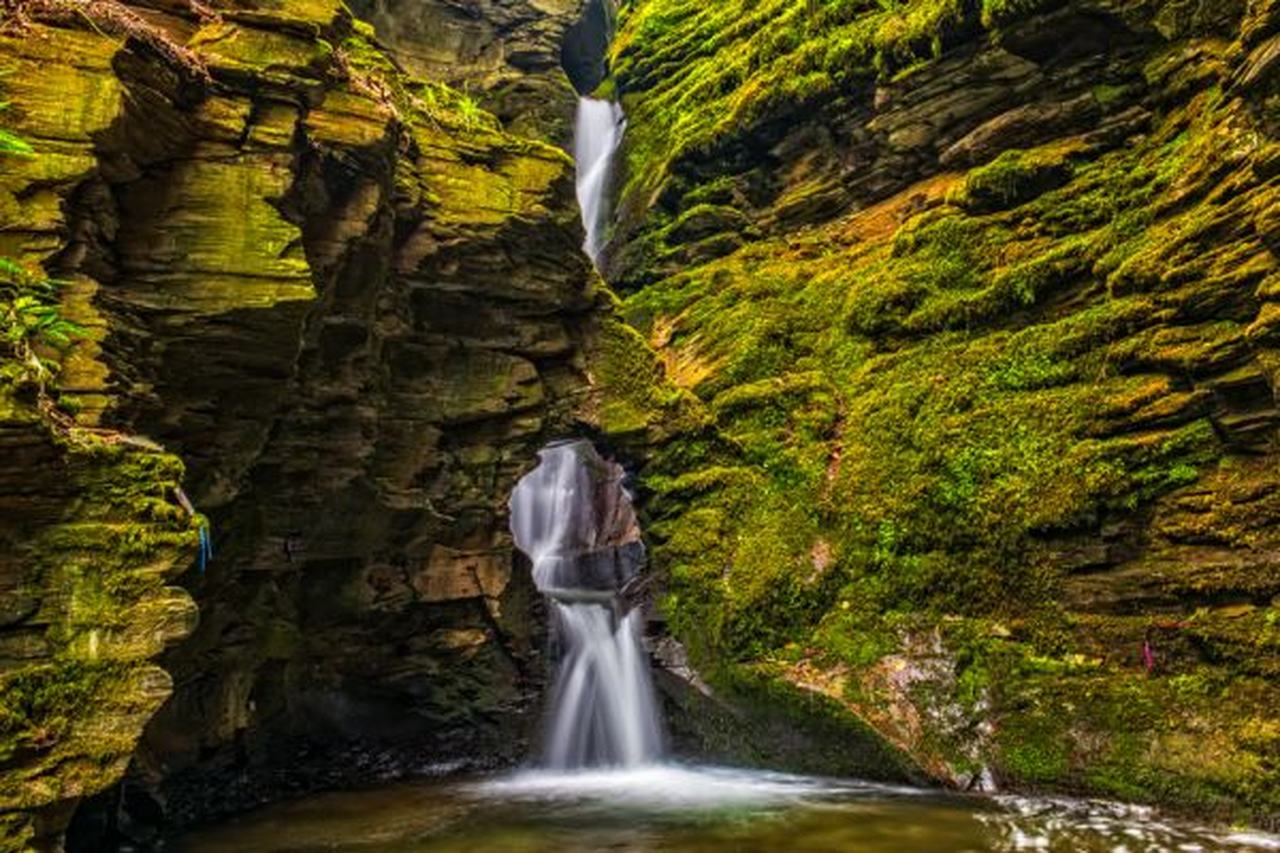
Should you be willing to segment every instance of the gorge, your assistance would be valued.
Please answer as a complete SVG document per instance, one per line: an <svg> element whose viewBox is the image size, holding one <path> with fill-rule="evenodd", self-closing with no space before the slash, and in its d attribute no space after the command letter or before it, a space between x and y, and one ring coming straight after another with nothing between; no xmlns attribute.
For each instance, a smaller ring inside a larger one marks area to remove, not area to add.
<svg viewBox="0 0 1280 853"><path fill-rule="evenodd" d="M1272 0L626 0L7 0L0 7L0 482L0 849L530 849L911 849L1266 848L1280 829L1280 492L1276 331L1280 326L1280 6Z"/></svg>

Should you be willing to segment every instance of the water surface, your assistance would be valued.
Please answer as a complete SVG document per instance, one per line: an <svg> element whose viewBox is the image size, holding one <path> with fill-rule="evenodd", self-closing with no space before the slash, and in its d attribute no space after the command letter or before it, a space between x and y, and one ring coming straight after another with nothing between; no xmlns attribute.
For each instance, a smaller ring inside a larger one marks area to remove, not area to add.
<svg viewBox="0 0 1280 853"><path fill-rule="evenodd" d="M847 780L834 780L765 772L663 765L633 769L565 772L525 771L505 776L408 782L368 791L325 794L270 808L178 840L177 849L186 853L306 853L310 851L508 853L574 853L590 851L677 851L681 853L743 853L763 851L888 853L1033 850L1099 852L1280 850L1280 839L1271 836L1210 830L1159 818L1146 808L1060 799L963 796Z"/></svg>

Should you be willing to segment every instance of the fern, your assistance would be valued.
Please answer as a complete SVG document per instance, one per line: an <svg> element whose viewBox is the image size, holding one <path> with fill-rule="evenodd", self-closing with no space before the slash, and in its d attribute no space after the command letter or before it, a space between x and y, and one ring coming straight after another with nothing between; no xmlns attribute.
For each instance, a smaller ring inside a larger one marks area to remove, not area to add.
<svg viewBox="0 0 1280 853"><path fill-rule="evenodd" d="M48 353L64 351L84 331L81 327L63 317L60 310L60 292L64 283L31 272L10 258L0 257L0 381L7 381L19 387L35 387L43 411L51 401L47 388L61 367ZM0 127L0 155L34 157L34 150L24 139ZM0 101L0 114L9 108L9 101ZM11 68L0 69L0 78L13 72Z"/></svg>
<svg viewBox="0 0 1280 853"><path fill-rule="evenodd" d="M59 303L64 282L33 274L11 259L0 257L0 345L5 351L0 359L0 376L19 387L34 387L41 403L49 402L48 387L60 369L60 363L49 354L63 351L84 334L84 328L62 316Z"/></svg>

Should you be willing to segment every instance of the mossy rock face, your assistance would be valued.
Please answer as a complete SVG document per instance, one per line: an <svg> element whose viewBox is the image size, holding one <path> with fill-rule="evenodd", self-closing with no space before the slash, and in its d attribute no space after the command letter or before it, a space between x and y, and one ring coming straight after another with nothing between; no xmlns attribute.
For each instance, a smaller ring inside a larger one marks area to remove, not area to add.
<svg viewBox="0 0 1280 853"><path fill-rule="evenodd" d="M213 2L217 16L199 16L182 4L151 4L139 18L117 3L96 4L82 16L42 8L22 37L0 37L3 101L5 126L29 141L36 156L0 162L0 252L70 282L63 309L88 331L65 358L59 398L78 425L147 436L173 453L85 451L51 440L29 405L4 398L0 406L20 467L0 478L0 500L44 515L45 527L15 525L0 553L6 632L0 657L14 672L13 706L5 708L4 770L3 833L57 837L77 802L119 779L145 724L143 754L158 763L134 768L177 822L244 807L281 792L457 758L492 764L522 758L542 681L539 600L506 532L508 494L546 441L573 429L575 404L589 384L580 352L603 307L573 204L573 164L541 121L571 109L572 95L551 58L536 58L577 15L576 3L491 7L495 32L532 52L491 79L480 55L463 79L410 77L339 2ZM172 501L182 457L190 500L210 519L217 556L202 575L195 567L195 529ZM187 593L167 587L175 571L201 607L198 626ZM96 703L102 709L93 732L80 713ZM107 498L126 502L107 515L93 507ZM162 655L166 643L193 630L190 640ZM351 756L376 752L391 759L357 762Z"/></svg>
<svg viewBox="0 0 1280 853"><path fill-rule="evenodd" d="M178 506L173 493L183 477L182 463L172 455L116 444L79 432L68 438L52 435L42 420L18 406L0 421L0 441L7 458L21 460L7 472L0 495L5 517L0 529L0 585L6 600L0 656L0 760L5 766L0 812L6 815L6 850L53 843L69 815L69 805L114 783L125 769L147 722L173 690L169 675L153 663L167 645L188 635L196 627L196 607L185 590L169 585L196 554L196 521Z"/></svg>
<svg viewBox="0 0 1280 853"><path fill-rule="evenodd" d="M571 140L576 93L560 64L574 44L582 43L582 61L603 64L604 3L576 0L482 0L464 8L446 0L356 0L349 5L355 15L371 26L380 41L412 75L440 81L473 94L510 132L567 146Z"/></svg>
<svg viewBox="0 0 1280 853"><path fill-rule="evenodd" d="M1059 151L1050 149L1042 152L1007 151L985 166L971 171L967 175L962 193L957 200L966 208L978 214L1016 207L1068 182L1071 176L1071 164Z"/></svg>
<svg viewBox="0 0 1280 853"><path fill-rule="evenodd" d="M1277 200L1276 141L1267 85L1248 75L1277 22L1248 5L1159 3L762 3L750 14L672 0L644 0L626 9L614 51L614 80L629 114L625 175L607 272L625 294L619 310L634 330L632 355L609 354L602 364L632 363L646 351L665 372L644 386L684 390L704 420L649 439L641 478L670 627L703 668L751 672L823 696L869 723L939 779L963 786L987 772L1003 785L1152 802L1209 817L1275 825L1280 814L1272 732L1280 699L1273 679L1280 543L1274 532L1277 429L1274 277L1280 267L1268 214ZM606 381L601 410L625 411L631 425L664 420L664 396ZM725 253L697 254L712 225L741 240Z"/></svg>

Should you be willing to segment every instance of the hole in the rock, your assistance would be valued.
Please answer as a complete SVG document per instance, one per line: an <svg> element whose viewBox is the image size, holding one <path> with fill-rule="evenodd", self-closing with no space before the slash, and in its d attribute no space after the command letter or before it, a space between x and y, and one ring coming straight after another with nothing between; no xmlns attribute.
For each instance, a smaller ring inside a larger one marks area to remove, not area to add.
<svg viewBox="0 0 1280 853"><path fill-rule="evenodd" d="M645 552L632 500L624 485L625 471L615 462L602 458L589 441L575 440L551 443L540 452L540 465L520 480L510 499L511 528L515 544L531 560L534 582L549 601L552 636L559 656L549 705L543 760L548 767L561 769L607 766L638 766L659 760L663 752L663 733L642 638L644 615L640 603L645 579Z"/></svg>

